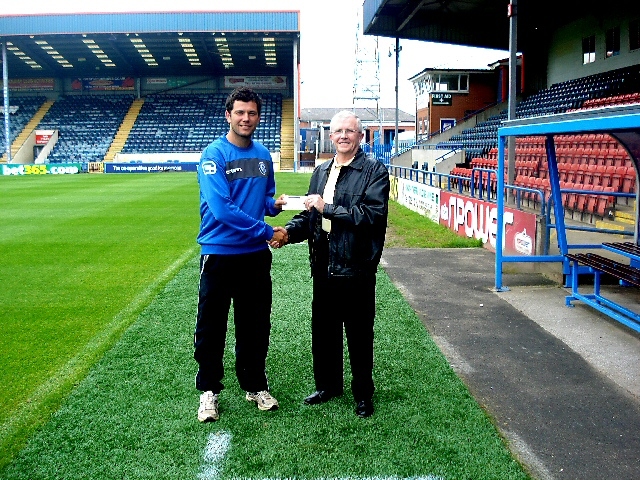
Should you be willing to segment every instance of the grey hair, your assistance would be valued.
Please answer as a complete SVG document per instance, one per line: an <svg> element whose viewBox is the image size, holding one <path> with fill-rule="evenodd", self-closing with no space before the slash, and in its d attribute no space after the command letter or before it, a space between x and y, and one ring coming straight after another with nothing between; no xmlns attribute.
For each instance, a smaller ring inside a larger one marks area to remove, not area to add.
<svg viewBox="0 0 640 480"><path fill-rule="evenodd" d="M357 121L357 126L358 132L363 133L363 126L360 118L354 113L350 111L346 110L342 110L333 116L330 122L330 132L333 132L335 129L336 123L349 118L355 118Z"/></svg>

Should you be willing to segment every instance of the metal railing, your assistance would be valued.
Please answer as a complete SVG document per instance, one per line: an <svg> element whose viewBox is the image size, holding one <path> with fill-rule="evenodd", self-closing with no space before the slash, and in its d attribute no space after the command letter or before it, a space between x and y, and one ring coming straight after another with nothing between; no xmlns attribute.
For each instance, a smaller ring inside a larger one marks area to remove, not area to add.
<svg viewBox="0 0 640 480"><path fill-rule="evenodd" d="M634 232L630 231L576 225L570 225L564 224L565 230L591 232L620 235L634 237ZM554 204L553 195L548 200L545 214L546 218L545 227L546 231L545 237L544 254L548 256L550 247L550 235L551 229L557 228L554 222L553 224L551 214ZM592 190L570 189L560 189L561 194L567 193L568 194L603 195L624 198L636 198L635 193L613 192L596 191ZM567 244L567 249L593 249L602 248L602 243L596 244Z"/></svg>
<svg viewBox="0 0 640 480"><path fill-rule="evenodd" d="M473 168L470 176L465 176L442 173L400 166L387 165L389 173L395 176L452 192L467 195L473 198L490 202L496 202L497 188L497 170L482 168ZM504 183L504 198L510 191L515 202L510 207L520 210L527 208L533 203L533 210L541 217L545 218L546 235L545 254L547 254L549 247L550 230L556 226L552 223L553 201L553 196L547 197L545 191L539 189L519 186ZM608 192L580 189L561 189L559 194L599 195L612 196L618 198L635 198L635 193L613 192ZM633 232L621 230L616 230L593 226L577 226L565 225L565 230L571 230L600 233L615 234L626 236L633 236ZM589 245L570 245L571 248L597 248L597 246ZM496 177L492 178L493 173Z"/></svg>
<svg viewBox="0 0 640 480"><path fill-rule="evenodd" d="M437 172L432 172L425 170L393 165L387 165L389 173L397 177L415 181L427 185L467 195L472 197L491 202L495 202L495 191L497 187L497 179L491 179L491 173L497 174L497 170L480 168L473 168L471 176L463 176ZM534 205L539 204L539 214L544 217L547 203L544 192L538 189L505 184L505 193L510 190L515 193L515 209L524 210L523 199L528 199L527 207L533 196ZM483 172L489 176L485 184ZM477 177L473 174L478 171Z"/></svg>

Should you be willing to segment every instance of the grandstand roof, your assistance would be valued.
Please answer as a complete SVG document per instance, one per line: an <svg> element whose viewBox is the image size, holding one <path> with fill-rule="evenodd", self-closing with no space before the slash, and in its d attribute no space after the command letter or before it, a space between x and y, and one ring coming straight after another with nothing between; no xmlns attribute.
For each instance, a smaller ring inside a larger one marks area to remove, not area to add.
<svg viewBox="0 0 640 480"><path fill-rule="evenodd" d="M183 12L133 13L98 13L46 15L16 15L0 17L0 42L8 45L7 61L10 78L79 76L83 77L181 75L209 76L232 75L289 75L293 67L294 47L299 59L299 11L269 12ZM273 38L275 45L275 64L267 64L265 38ZM195 53L201 65L192 65L186 53ZM233 63L232 67L227 66L226 45ZM144 59L142 54L152 55L156 65ZM95 50L102 50L103 60L97 57ZM40 68L33 68L29 61L35 62ZM148 52L140 52L142 43ZM107 66L105 58L116 66ZM70 66L65 67L61 60L66 60ZM192 48L194 52L186 52L184 48ZM193 46L183 48L187 43Z"/></svg>
<svg viewBox="0 0 640 480"><path fill-rule="evenodd" d="M364 0L363 9L363 22L365 34L436 42L486 48L509 50L509 23L507 13L508 1L501 2L493 0ZM519 0L517 4L518 21L517 31L519 51L525 51L529 48L534 48L546 43L550 32L581 17L592 16L600 19L604 7L607 12L631 13L640 11L640 2L630 2L626 0L611 0L605 3L594 0Z"/></svg>

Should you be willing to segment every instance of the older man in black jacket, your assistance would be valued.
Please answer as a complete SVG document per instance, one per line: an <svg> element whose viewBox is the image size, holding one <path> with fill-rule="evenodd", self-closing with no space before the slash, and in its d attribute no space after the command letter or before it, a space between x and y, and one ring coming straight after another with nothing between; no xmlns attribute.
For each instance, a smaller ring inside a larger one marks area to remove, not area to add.
<svg viewBox="0 0 640 480"><path fill-rule="evenodd" d="M312 318L312 347L314 376L316 391L303 401L310 405L323 403L343 393L343 326L346 334L352 377L351 386L358 416L367 417L373 414L373 398L374 330L376 273L384 245L387 222L390 184L388 171L382 163L368 158L359 147L364 135L361 121L353 112L341 111L334 116L330 124L331 139L336 147L336 157L318 166L313 172L305 204L306 209L293 217L286 225L285 243L295 243L308 240L313 281Z"/></svg>

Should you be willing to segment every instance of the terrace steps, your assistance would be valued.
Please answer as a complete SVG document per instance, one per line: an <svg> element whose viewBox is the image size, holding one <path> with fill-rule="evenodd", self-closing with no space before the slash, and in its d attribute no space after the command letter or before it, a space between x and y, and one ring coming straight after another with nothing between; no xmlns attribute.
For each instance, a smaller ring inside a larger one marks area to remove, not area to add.
<svg viewBox="0 0 640 480"><path fill-rule="evenodd" d="M292 99L283 99L282 104L281 144L280 151L281 155L280 162L280 170L285 171L293 171L294 167L294 162L295 144L294 139L295 135L294 128L294 104Z"/></svg>
<svg viewBox="0 0 640 480"><path fill-rule="evenodd" d="M105 155L104 160L106 162L112 162L117 154L121 152L140 112L144 103L144 99L135 99L132 103L115 136L110 146Z"/></svg>

